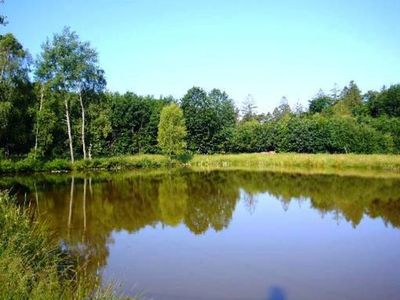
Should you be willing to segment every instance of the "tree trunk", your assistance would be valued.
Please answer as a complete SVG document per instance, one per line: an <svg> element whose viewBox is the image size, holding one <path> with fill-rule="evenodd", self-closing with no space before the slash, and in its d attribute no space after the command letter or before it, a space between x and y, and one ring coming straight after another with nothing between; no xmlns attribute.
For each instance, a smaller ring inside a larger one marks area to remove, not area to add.
<svg viewBox="0 0 400 300"><path fill-rule="evenodd" d="M81 133L82 147L84 159L85 161L87 158L86 150L85 133L85 110L83 102L82 93L82 91L80 91L79 94L80 103L81 107L81 116L82 120Z"/></svg>
<svg viewBox="0 0 400 300"><path fill-rule="evenodd" d="M38 146L38 142L39 128L39 120L37 120L36 125L35 141L34 152L35 158L36 158ZM42 110L43 104L44 92L44 88L42 84L41 91L40 102L39 111L39 115Z"/></svg>
<svg viewBox="0 0 400 300"><path fill-rule="evenodd" d="M69 112L68 101L67 97L64 102L66 111L66 118L68 134L69 143L70 151L71 162L74 163L73 145L72 138L71 128Z"/></svg>

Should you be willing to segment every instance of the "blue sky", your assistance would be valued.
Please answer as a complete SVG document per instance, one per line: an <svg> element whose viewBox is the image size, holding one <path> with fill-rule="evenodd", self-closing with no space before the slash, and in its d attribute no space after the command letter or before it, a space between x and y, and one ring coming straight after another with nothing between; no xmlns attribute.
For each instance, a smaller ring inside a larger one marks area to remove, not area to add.
<svg viewBox="0 0 400 300"><path fill-rule="evenodd" d="M225 90L239 105L250 93L254 98L259 111L269 111L279 104L282 96L286 96L293 107L298 102L306 105L308 100L321 89L329 91L336 82L341 87L353 79L365 91L400 82L400 0L365 0L307 1L285 0L280 1L232 0L204 0L200 1L162 0L6 0L0 10L9 17L9 25L0 30L13 32L23 45L36 57L44 40L67 25L77 32L82 40L90 41L99 54L100 62L106 73L109 90L124 92L128 90L141 94L147 94L180 97L192 86L200 86L208 90L215 87Z"/></svg>

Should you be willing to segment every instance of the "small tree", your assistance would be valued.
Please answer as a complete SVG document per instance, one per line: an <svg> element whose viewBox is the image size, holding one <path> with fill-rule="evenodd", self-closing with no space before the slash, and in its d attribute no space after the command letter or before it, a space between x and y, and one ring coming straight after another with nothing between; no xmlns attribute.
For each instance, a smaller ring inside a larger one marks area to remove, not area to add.
<svg viewBox="0 0 400 300"><path fill-rule="evenodd" d="M187 134L183 112L179 106L173 103L164 107L161 112L160 117L160 121L158 127L158 144L164 154L168 155L170 159L174 156L182 155L186 149L186 143L185 139Z"/></svg>

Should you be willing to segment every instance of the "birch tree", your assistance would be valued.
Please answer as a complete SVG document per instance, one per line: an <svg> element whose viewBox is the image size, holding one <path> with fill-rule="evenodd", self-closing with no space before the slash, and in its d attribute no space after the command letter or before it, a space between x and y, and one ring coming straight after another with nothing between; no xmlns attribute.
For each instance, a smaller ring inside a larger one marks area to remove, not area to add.
<svg viewBox="0 0 400 300"><path fill-rule="evenodd" d="M96 51L92 49L89 42L81 42L77 34L69 28L65 27L61 34L55 34L51 40L48 39L42 46L42 52L38 59L36 64L37 68L35 73L38 81L50 85L53 92L57 94L61 98L64 105L69 147L71 162L74 162L74 152L71 119L71 106L74 100L78 98L81 114L81 133L82 151L85 160L87 157L85 134L85 95L102 90L105 86L104 72L100 68L98 64L98 56Z"/></svg>

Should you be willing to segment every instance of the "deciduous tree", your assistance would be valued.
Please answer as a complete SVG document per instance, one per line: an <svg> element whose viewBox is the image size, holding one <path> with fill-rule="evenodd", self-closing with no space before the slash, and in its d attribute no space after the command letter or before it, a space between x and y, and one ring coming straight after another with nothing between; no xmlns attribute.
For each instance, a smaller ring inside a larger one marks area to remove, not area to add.
<svg viewBox="0 0 400 300"><path fill-rule="evenodd" d="M63 100L64 104L71 161L74 162L74 153L70 111L73 98L78 96L81 112L81 134L82 150L85 160L87 157L85 134L85 104L84 97L89 93L102 91L105 86L104 72L98 67L98 61L97 52L91 48L89 43L80 41L78 35L67 27L65 27L61 34L55 34L52 40L47 40L42 46L42 52L37 62L36 77L43 84L49 84L52 88Z"/></svg>
<svg viewBox="0 0 400 300"><path fill-rule="evenodd" d="M185 139L187 134L183 113L179 106L173 103L162 109L160 117L160 122L158 128L158 142L159 146L163 152L171 158L171 157L182 154L186 149L186 143Z"/></svg>

